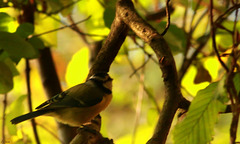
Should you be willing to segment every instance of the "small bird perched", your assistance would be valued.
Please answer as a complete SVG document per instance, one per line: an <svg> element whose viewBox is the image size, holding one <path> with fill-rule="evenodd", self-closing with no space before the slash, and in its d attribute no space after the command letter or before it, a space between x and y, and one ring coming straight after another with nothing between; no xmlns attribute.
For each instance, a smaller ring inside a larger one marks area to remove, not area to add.
<svg viewBox="0 0 240 144"><path fill-rule="evenodd" d="M11 120L12 124L17 124L23 121L37 117L42 115L55 117L58 121L71 126L79 126L90 121L109 105L112 98L112 78L106 73L97 73L92 76L84 83L75 86L61 93L56 95L43 103L36 108L37 110L15 118Z"/></svg>

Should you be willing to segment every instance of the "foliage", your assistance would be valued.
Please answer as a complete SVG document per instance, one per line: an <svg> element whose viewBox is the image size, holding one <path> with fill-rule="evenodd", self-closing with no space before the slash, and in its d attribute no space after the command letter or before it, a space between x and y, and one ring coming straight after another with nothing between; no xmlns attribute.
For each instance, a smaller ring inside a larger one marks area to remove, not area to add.
<svg viewBox="0 0 240 144"><path fill-rule="evenodd" d="M189 109L185 107L186 116L174 117L173 131L170 131L167 143L186 144L197 144L218 143L217 139L224 138L230 141L230 137L220 137L229 133L229 129L240 128L231 124L233 119L227 114L228 122L220 118L219 113L225 113L226 107L239 106L240 84L240 72L239 68L240 62L240 37L239 2L235 1L201 0L195 1L178 0L171 2L174 10L171 14L170 26L167 32L163 37L166 41L174 56L180 83L182 88L182 95L191 102ZM22 14L22 8L30 2L26 0L0 1L0 94L9 94L6 124L8 129L5 133L14 142L34 141L32 131L28 129L20 129L10 124L10 119L27 111L22 107L25 107L26 91L23 87L25 70L24 59L31 60L31 83L33 94L33 106L37 105L44 100L43 91L37 72L38 68L35 64L40 55L40 51L47 47L51 47L52 52L60 82L65 89L82 82L86 79L89 70L93 47L95 43L105 39L109 32L115 15L117 0L35 0L35 6L34 23L19 23L19 18ZM103 114L103 123L102 132L104 136L112 138L117 144L134 142L139 143L145 143L151 136L159 115L157 105L162 109L164 100L164 89L158 62L152 49L130 30L129 35L126 39L111 68L110 73L114 78L113 91L114 96L111 105ZM157 14L160 10L165 11L165 1L157 1L135 0L134 5L138 13L145 19L151 14ZM159 19L159 15L151 19L146 20L160 33L164 30L168 22L166 17ZM40 117L37 122L43 124L49 124L56 135L56 127L53 122ZM76 25L78 21L90 16L90 19ZM213 2L213 16L210 15L210 9L211 1ZM44 138L51 139L51 134L44 134ZM42 128L40 134L46 133L46 128ZM21 127L29 127L29 123L24 123ZM59 142L59 138L53 138L55 143ZM138 100L143 92L142 101ZM217 125L217 121L223 125ZM140 77L144 77L142 82ZM239 110L234 112L239 114ZM240 141L238 136L236 141ZM210 18L213 18L212 24Z"/></svg>
<svg viewBox="0 0 240 144"><path fill-rule="evenodd" d="M202 144L209 143L212 139L213 132L214 128L214 124L216 123L218 117L218 113L224 111L225 107L224 103L226 102L226 93L222 91L222 87L221 82L216 82L211 84L204 89L199 91L196 96L192 102L186 117L183 120L183 121L177 124L174 129L174 139L175 143L182 144Z"/></svg>

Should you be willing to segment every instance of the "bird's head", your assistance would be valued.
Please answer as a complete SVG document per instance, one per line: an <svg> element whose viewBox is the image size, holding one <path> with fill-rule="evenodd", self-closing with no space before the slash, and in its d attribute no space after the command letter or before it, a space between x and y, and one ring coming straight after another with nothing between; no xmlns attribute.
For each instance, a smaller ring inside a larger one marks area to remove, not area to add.
<svg viewBox="0 0 240 144"><path fill-rule="evenodd" d="M93 75L88 79L91 80L92 80L98 83L104 84L102 85L110 90L112 89L112 81L113 79L108 75L110 74L104 73L97 73Z"/></svg>

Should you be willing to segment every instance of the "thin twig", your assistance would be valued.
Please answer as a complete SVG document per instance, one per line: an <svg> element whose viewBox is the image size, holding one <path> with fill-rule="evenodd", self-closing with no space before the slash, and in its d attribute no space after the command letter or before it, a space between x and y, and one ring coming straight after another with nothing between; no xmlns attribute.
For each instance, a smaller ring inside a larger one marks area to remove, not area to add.
<svg viewBox="0 0 240 144"><path fill-rule="evenodd" d="M188 12L188 7L189 6L185 6L185 12L184 10L183 20L181 21L183 21L182 25L182 29L186 32L187 30L186 29L186 25ZM188 3L186 4L188 5Z"/></svg>
<svg viewBox="0 0 240 144"><path fill-rule="evenodd" d="M60 12L67 8L68 8L79 2L81 0L77 0L72 2L71 3L66 5L67 6L64 6L57 10L49 13L46 13L46 11L42 11L36 10L37 12L47 14L48 16L59 13Z"/></svg>
<svg viewBox="0 0 240 144"><path fill-rule="evenodd" d="M219 28L222 29L231 34L233 34L233 31L232 31L228 29L222 25L215 25Z"/></svg>
<svg viewBox="0 0 240 144"><path fill-rule="evenodd" d="M206 44L210 36L210 34L206 34L205 37L204 41L201 42L194 52L189 59L185 59L178 73L179 77L179 82L181 82L184 76L187 71L187 70L192 63L196 58L198 54L199 54Z"/></svg>
<svg viewBox="0 0 240 144"><path fill-rule="evenodd" d="M233 32L236 32L234 33L233 33L232 37L233 41L233 45L235 48L235 46L237 42L237 37L234 36L237 36L237 32L236 28L238 16L238 9L236 9L235 14L235 16L233 28Z"/></svg>
<svg viewBox="0 0 240 144"><path fill-rule="evenodd" d="M139 87L138 96L136 110L135 122L133 132L132 140L132 144L135 144L136 135L139 124L139 122L141 115L142 108L142 104L144 93L144 69L142 69L140 76L139 83Z"/></svg>
<svg viewBox="0 0 240 144"><path fill-rule="evenodd" d="M205 9L205 10L196 22L194 26L190 27L192 28L192 32L194 32L196 28L199 24L200 22L208 12L208 9Z"/></svg>
<svg viewBox="0 0 240 144"><path fill-rule="evenodd" d="M87 21L89 19L90 19L91 16L87 17L87 18L82 20L70 25L65 25L59 28L58 28L48 31L38 34L32 35L29 36L31 37L38 37L42 35L47 34L58 31L59 30L60 30L70 27L70 28L74 25ZM86 34L82 33L82 34L90 36L96 36L98 35Z"/></svg>
<svg viewBox="0 0 240 144"><path fill-rule="evenodd" d="M159 107L156 99L150 92L144 84L143 83L144 87L144 90L148 96L152 101L156 108L159 114L161 111L160 107ZM124 49L127 57L127 59L133 71L137 71L136 70L136 69L132 62L129 58L127 53L127 49ZM140 75L136 72L135 75L140 82Z"/></svg>
<svg viewBox="0 0 240 144"><path fill-rule="evenodd" d="M60 144L64 144L64 141L61 140L58 135L57 135L47 127L45 125L38 123L36 124L41 127L49 133L56 139L60 142L62 143Z"/></svg>
<svg viewBox="0 0 240 144"><path fill-rule="evenodd" d="M228 9L221 15L216 19L215 23L219 23L217 24L222 23L222 21L226 19L233 11L239 8L240 8L240 4L237 4L233 6Z"/></svg>
<svg viewBox="0 0 240 144"><path fill-rule="evenodd" d="M29 60L26 59L26 81L27 89L28 103L29 111L32 112L32 104L31 91L30 76L30 67ZM40 144L40 140L37 132L36 123L34 119L31 119L31 123L33 130L34 136L37 144Z"/></svg>
<svg viewBox="0 0 240 144"><path fill-rule="evenodd" d="M150 60L151 54L145 62L144 60L144 63L140 66L134 70L134 72L129 76L131 77L139 70L145 67L145 66L148 62Z"/></svg>
<svg viewBox="0 0 240 144"><path fill-rule="evenodd" d="M191 30L192 28L193 21L196 15L198 9L202 0L198 0L197 4L194 10L193 14L191 18L190 26ZM197 24L198 24L198 23L197 22Z"/></svg>
<svg viewBox="0 0 240 144"><path fill-rule="evenodd" d="M237 132L239 120L240 111L238 110L240 102L240 99L233 81L234 75L234 71L237 65L237 50L236 52L237 44L237 38L235 39L236 27L237 20L238 14L238 8L235 12L235 18L234 22L232 38L233 39L233 43L232 54L231 52L232 57L231 66L229 72L227 76L227 89L231 100L232 112L233 115L230 128L230 142L231 144L235 144L236 142L237 136Z"/></svg>
<svg viewBox="0 0 240 144"><path fill-rule="evenodd" d="M2 120L2 139L0 139L3 144L5 144L6 141L5 136L5 124L6 114L7 100L7 94L4 94L3 105L3 111L2 115L3 113Z"/></svg>
<svg viewBox="0 0 240 144"><path fill-rule="evenodd" d="M190 25L189 23L190 27L189 25L190 29L188 33L187 32L187 36L186 49L184 55L184 61L188 60L187 59L187 56L190 48L191 46L191 42L193 33L195 29L193 29L192 24L197 12L198 6L199 8L200 2L203 0L198 0L198 2L194 10L194 12L191 18ZM196 25L197 25L200 23L196 23L195 27L196 29ZM198 19L200 20L203 18L201 17Z"/></svg>
<svg viewBox="0 0 240 144"><path fill-rule="evenodd" d="M130 37L137 46L142 49L145 54L151 59L152 59L154 63L158 64L158 61L151 56L153 55L149 53L145 50L144 46L145 47L144 45L146 44L143 45L141 45L132 37Z"/></svg>
<svg viewBox="0 0 240 144"><path fill-rule="evenodd" d="M216 41L215 36L216 38L215 33L216 33L215 30L216 30L213 20L213 0L210 0L210 11L209 9L210 13L210 18L211 30L212 44L213 47L218 59L220 63L227 72L230 70L228 68L222 60L219 53L217 49Z"/></svg>
<svg viewBox="0 0 240 144"><path fill-rule="evenodd" d="M164 30L161 34L161 36L164 36L168 30L170 26L170 15L169 4L170 0L166 0L166 10L167 22L166 26Z"/></svg>
<svg viewBox="0 0 240 144"><path fill-rule="evenodd" d="M80 28L76 25L71 15L70 15L67 17L70 22L72 26L71 27L74 31L78 33L81 38L82 38L83 42L85 42L86 46L87 44L89 48L90 47L90 43L88 41L85 34L84 36L83 33Z"/></svg>
<svg viewBox="0 0 240 144"><path fill-rule="evenodd" d="M82 35L90 36L95 37L93 36L100 37L106 38L108 36L104 35L92 34L90 34L77 31L72 27L68 27L70 28L78 33ZM60 22L58 23L65 25L63 26L68 26L68 25L64 23L60 20L52 16L49 17L51 18L57 22ZM77 24L76 22L75 25ZM91 17L90 15L89 17Z"/></svg>

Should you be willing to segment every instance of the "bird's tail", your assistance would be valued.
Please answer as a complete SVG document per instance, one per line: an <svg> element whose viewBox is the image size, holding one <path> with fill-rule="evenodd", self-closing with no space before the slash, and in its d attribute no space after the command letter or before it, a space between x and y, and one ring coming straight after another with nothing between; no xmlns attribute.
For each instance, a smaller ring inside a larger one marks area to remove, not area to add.
<svg viewBox="0 0 240 144"><path fill-rule="evenodd" d="M50 112L52 110L46 109L44 110L39 110L25 114L17 117L11 120L12 124L17 124L26 120L32 119L41 115L43 115Z"/></svg>

